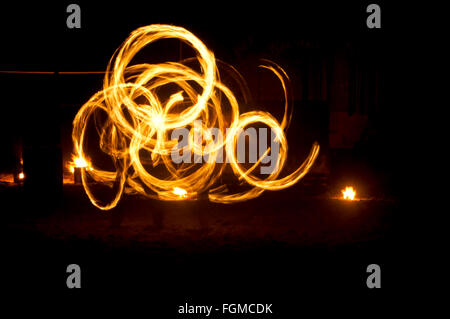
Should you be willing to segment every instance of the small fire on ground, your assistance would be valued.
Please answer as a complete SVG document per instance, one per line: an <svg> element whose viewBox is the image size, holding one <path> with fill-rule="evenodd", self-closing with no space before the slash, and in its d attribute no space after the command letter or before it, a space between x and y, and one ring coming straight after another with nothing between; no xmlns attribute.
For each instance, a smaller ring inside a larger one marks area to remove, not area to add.
<svg viewBox="0 0 450 319"><path fill-rule="evenodd" d="M344 200L348 200L352 201L355 200L356 192L353 187L349 186L347 186L343 191L342 189L343 198Z"/></svg>

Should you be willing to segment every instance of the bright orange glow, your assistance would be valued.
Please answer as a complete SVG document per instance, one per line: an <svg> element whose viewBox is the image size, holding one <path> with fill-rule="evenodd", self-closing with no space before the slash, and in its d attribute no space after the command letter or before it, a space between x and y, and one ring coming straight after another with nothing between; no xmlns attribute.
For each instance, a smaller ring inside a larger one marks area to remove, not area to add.
<svg viewBox="0 0 450 319"><path fill-rule="evenodd" d="M20 174L19 172L18 178L22 180L26 177L25 176L23 172L21 172Z"/></svg>
<svg viewBox="0 0 450 319"><path fill-rule="evenodd" d="M219 70L213 53L194 35L184 28L168 25L149 25L138 29L131 33L109 62L104 79L103 90L97 93L81 107L74 120L72 136L76 158L96 158L85 154L85 142L88 122L94 123L98 133L100 150L109 155L116 167L115 171L102 170L89 162L89 170L82 170L81 175L84 188L92 203L100 209L107 210L115 207L124 192L135 193L164 200L197 199L199 193L206 193L211 202L229 203L256 198L266 190L279 190L292 186L308 173L318 155L319 145L314 143L308 158L294 171L279 178L286 162L288 146L285 133L292 117L292 106L289 102L288 77L282 68L267 60L261 67L271 71L280 81L284 94L284 113L281 123L269 113L257 110L241 113L238 100L230 88L220 81ZM262 177L253 172L270 152L270 147L251 168L245 168L236 158L236 141L240 130L256 124L263 124L272 130L279 147L274 170ZM177 39L190 46L196 53L196 57L177 62L129 64L142 48L158 40L167 38ZM188 163L176 164L172 161L171 152L179 142L170 138L171 133L177 128L189 128L191 133L188 143L182 148L194 155L208 155L210 160L203 163ZM96 182L111 186L117 191L110 202L104 203L97 199L86 180L86 173ZM226 165L230 165L237 182L247 185L248 189L237 193L230 193L226 185L219 182ZM198 129L203 138L204 145L194 139L194 124L199 119L202 124ZM213 127L222 132L223 140L216 143L209 131ZM224 150L228 163L217 161ZM161 177L160 171L165 171L167 176ZM246 95L242 85L240 95Z"/></svg>
<svg viewBox="0 0 450 319"><path fill-rule="evenodd" d="M75 167L79 167L84 168L82 167L87 167L88 165L85 159L81 157L78 157L74 159L74 161Z"/></svg>
<svg viewBox="0 0 450 319"><path fill-rule="evenodd" d="M356 191L351 186L347 186L344 191L343 189L342 192L344 201L345 200L351 200L351 201L355 199Z"/></svg>
<svg viewBox="0 0 450 319"><path fill-rule="evenodd" d="M187 193L187 191L181 188L177 187L176 186L173 190L173 193L181 198L182 198L186 197Z"/></svg>
<svg viewBox="0 0 450 319"><path fill-rule="evenodd" d="M74 173L75 169L75 167L92 169L91 168L90 165L87 160L84 157L78 156L79 157L73 156L73 160L67 164L67 167L71 173Z"/></svg>

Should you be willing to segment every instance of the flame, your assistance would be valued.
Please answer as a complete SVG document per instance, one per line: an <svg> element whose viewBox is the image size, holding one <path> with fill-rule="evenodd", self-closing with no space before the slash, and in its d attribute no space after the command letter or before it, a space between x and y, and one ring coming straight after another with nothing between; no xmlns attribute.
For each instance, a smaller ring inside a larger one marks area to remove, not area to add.
<svg viewBox="0 0 450 319"><path fill-rule="evenodd" d="M105 75L103 88L81 107L74 120L72 134L75 157L86 158L84 146L87 123L91 118L98 130L100 150L109 155L115 164L116 171L109 171L93 168L82 171L83 186L92 203L100 209L107 210L115 207L125 191L165 200L194 199L201 193L207 193L209 200L222 203L229 203L251 199L261 195L264 190L280 190L291 186L297 182L309 171L319 153L319 145L315 142L309 155L295 171L284 177L278 178L286 162L288 147L285 132L289 125L292 114L287 87L289 79L281 67L268 61L260 66L274 73L279 80L284 91L284 115L280 124L271 114L261 111L253 111L240 114L238 101L233 92L219 80L219 73L214 54L194 35L184 28L168 25L149 25L138 29L131 33L109 62ZM255 123L263 124L271 128L279 145L276 169L262 178L254 175L253 171L269 153L270 147L251 168L246 169L236 159L236 140L240 130ZM157 64L137 64L129 65L135 55L144 47L157 40L168 38L178 39L194 49L197 57L177 62L168 62ZM196 155L208 155L211 160L204 163L176 164L170 158L171 151L179 142L168 137L174 129L193 127L196 120L201 120L200 133L205 140L205 144L198 143L191 137L195 134L192 128L189 142L185 149ZM116 187L113 199L107 203L102 203L95 196L86 182L86 173L96 182ZM247 184L251 189L236 193L230 193L225 185L219 183L219 179L229 163L237 181ZM214 144L209 129L218 128L224 137L222 142ZM169 86L179 88L167 99L162 96L161 89ZM168 177L156 177L151 167L163 167ZM224 149L228 163L219 163L216 159L222 154ZM108 115L106 120L98 121L100 112ZM197 68L191 67L193 62L197 63Z"/></svg>
<svg viewBox="0 0 450 319"><path fill-rule="evenodd" d="M82 157L78 157L74 159L75 168L76 167L82 167L80 168L86 167L88 166L87 161Z"/></svg>
<svg viewBox="0 0 450 319"><path fill-rule="evenodd" d="M343 191L342 189L343 199L345 200L349 200L353 201L355 199L356 191L351 186L347 186Z"/></svg>
<svg viewBox="0 0 450 319"><path fill-rule="evenodd" d="M80 156L76 157L77 156L73 156L73 160L67 164L67 166L70 172L73 173L74 173L76 167L83 168L87 168L91 170L91 168L88 162L84 157Z"/></svg>
<svg viewBox="0 0 450 319"><path fill-rule="evenodd" d="M183 198L187 196L187 191L183 189L178 187L174 187L173 192L173 193L181 198Z"/></svg>
<svg viewBox="0 0 450 319"><path fill-rule="evenodd" d="M25 177L24 173L22 172L21 171L18 175L18 178L21 180L23 180Z"/></svg>

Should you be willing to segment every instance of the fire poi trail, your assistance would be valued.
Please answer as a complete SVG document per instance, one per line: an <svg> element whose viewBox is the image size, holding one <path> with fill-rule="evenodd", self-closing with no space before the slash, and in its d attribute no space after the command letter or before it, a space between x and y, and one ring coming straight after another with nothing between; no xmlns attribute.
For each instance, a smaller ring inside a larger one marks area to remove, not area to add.
<svg viewBox="0 0 450 319"><path fill-rule="evenodd" d="M260 66L273 72L280 80L284 93L284 115L280 124L270 113L256 110L240 114L238 99L230 89L220 81L219 72L214 55L195 35L183 28L170 25L149 25L133 31L110 60L104 78L103 90L97 93L80 108L73 122L74 158L85 159L89 164L89 169L82 169L82 183L91 202L100 209L107 210L116 206L123 192L140 194L164 200L177 200L196 199L201 194L206 194L212 202L229 203L257 198L264 190L280 190L291 186L300 180L311 168L319 152L319 145L315 142L308 157L295 171L284 177L278 178L286 162L288 147L285 132L289 125L292 114L292 108L289 102L287 88L288 76L278 65L268 62ZM275 169L263 178L255 174L254 169L262 163L270 151L270 146L249 169L236 160L236 140L242 130L257 123L270 128L279 147ZM168 38L177 39L189 45L196 53L196 57L182 61L153 64L129 64L142 48L155 41ZM99 149L111 157L116 171L103 170L95 165L95 161L86 152L87 124L90 119L94 121L99 137ZM171 159L172 151L179 145L178 140L170 139L170 133L179 128L190 128L188 144L176 151L189 152L195 155L208 155L208 161L176 164ZM248 184L249 189L234 193L229 191L226 184L220 182L226 165L230 165L237 182ZM96 182L111 186L114 191L113 199L105 203L95 196L89 178ZM164 96L161 88L170 85L179 88L172 94ZM224 138L217 143L209 128L217 128ZM151 171L162 166L166 172L166 178L158 177ZM216 160L224 149L227 159L225 163ZM200 132L194 132L194 122L201 120ZM199 133L203 139L199 142L195 137ZM197 69L192 66L193 62L199 63ZM100 112L105 116L100 120Z"/></svg>

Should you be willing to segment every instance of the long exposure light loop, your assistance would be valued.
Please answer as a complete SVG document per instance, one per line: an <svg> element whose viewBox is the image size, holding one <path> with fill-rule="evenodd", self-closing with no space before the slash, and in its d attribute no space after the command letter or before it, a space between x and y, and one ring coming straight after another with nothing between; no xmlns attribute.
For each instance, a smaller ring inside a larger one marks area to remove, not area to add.
<svg viewBox="0 0 450 319"><path fill-rule="evenodd" d="M273 72L280 81L284 92L285 108L281 125L270 113L259 111L240 113L238 100L230 89L219 80L219 73L214 54L195 36L184 28L168 25L150 25L135 30L116 52L110 61L105 73L103 90L97 93L80 108L73 122L74 159L93 159L87 153L86 141L89 121L93 120L98 133L100 150L113 160L115 171L101 170L94 161L89 161L89 169L82 169L82 180L85 191L93 204L104 211L116 206L124 191L167 200L178 200L195 199L204 192L212 202L231 203L257 197L265 190L280 190L291 186L297 182L309 171L318 155L319 145L314 143L309 155L299 168L285 177L278 178L286 161L288 147L285 132L289 125L292 114L287 91L288 76L278 65L268 62L260 66ZM267 150L252 167L247 168L236 159L237 137L242 130L255 124L267 126L273 133L275 139L279 144L275 168L271 173L262 177L255 175L255 168L271 150ZM177 62L168 62L156 64L130 64L140 50L154 41L170 38L180 40L196 51L196 58ZM188 151L198 158L206 155L209 160L178 164L172 161L171 154L179 142L171 138L171 133L180 128L190 128L189 139L180 151ZM226 184L221 181L227 161L236 179L248 183L250 189L235 193L229 191ZM105 203L95 195L90 180L111 186L115 192L113 198ZM217 128L223 138L215 142L210 128ZM167 175L162 177L152 170L162 166ZM177 87L170 95L162 93L168 86ZM225 149L226 161L217 160L223 155ZM198 63L197 68L190 66L194 60ZM200 143L196 138L199 134L203 138Z"/></svg>

